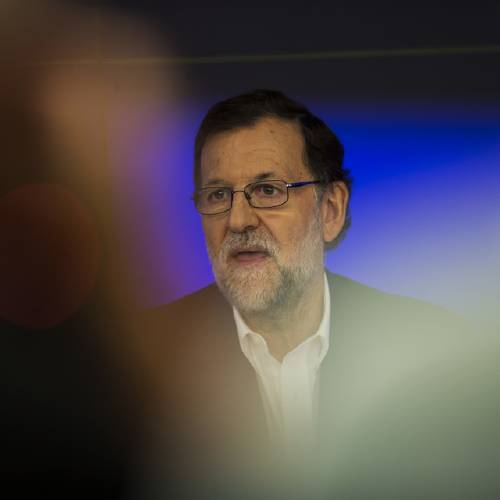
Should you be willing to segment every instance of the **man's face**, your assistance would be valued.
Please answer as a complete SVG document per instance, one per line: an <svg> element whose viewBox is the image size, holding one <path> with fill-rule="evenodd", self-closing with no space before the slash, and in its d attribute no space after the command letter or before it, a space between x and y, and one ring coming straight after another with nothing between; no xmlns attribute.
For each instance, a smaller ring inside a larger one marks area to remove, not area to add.
<svg viewBox="0 0 500 500"><path fill-rule="evenodd" d="M314 279L321 279L323 268L323 229L321 212L313 186L289 189L289 201L282 206L271 208L254 208L249 205L243 192L234 193L232 210L223 214L202 216L203 227L208 251L217 283L228 300L241 312L268 312L294 302L289 300L302 295ZM267 118L259 121L255 126L217 135L208 140L201 153L201 187L214 186L228 186L235 190L242 190L247 184L261 180L281 180L292 182L312 180L312 176L303 160L304 141L296 124L277 119Z"/></svg>

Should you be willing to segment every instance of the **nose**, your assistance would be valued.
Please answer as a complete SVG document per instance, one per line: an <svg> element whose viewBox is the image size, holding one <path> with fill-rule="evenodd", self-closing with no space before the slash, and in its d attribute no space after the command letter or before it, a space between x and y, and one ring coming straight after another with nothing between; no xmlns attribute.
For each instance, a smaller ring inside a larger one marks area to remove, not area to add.
<svg viewBox="0 0 500 500"><path fill-rule="evenodd" d="M235 191L233 194L233 201L231 210L229 212L229 217L228 224L230 230L236 233L240 233L250 229L255 229L259 223L259 219L253 207L251 207L246 197L246 194L242 191Z"/></svg>

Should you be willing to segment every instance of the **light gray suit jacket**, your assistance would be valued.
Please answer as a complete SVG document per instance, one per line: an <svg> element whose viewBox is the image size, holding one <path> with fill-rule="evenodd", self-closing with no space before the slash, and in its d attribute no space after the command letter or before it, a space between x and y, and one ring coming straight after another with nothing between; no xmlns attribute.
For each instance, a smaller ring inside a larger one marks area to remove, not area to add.
<svg viewBox="0 0 500 500"><path fill-rule="evenodd" d="M435 306L416 300L387 294L335 274L327 273L332 299L330 348L320 370L320 445L315 456L302 473L286 471L269 446L263 409L255 373L240 349L231 308L214 284L172 304L147 312L143 320L156 354L162 357L166 380L160 437L155 437L162 467L153 491L172 492L179 498L240 497L366 499L494 499L499 485L499 436L500 406L496 384L499 373L495 351L478 342L479 334L468 330L459 318Z"/></svg>

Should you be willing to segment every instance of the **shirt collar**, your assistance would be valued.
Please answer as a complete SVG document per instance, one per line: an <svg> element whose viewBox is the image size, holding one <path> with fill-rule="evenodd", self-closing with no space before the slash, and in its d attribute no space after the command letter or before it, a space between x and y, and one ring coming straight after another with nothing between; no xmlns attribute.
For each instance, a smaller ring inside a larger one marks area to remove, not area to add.
<svg viewBox="0 0 500 500"><path fill-rule="evenodd" d="M321 341L321 348L320 363L328 351L329 345L330 319L331 315L331 305L329 283L325 272L324 274L324 300L323 315L318 329L315 334L307 338L301 345L314 339L317 338ZM240 346L246 356L245 341L245 337L251 334L256 335L262 338L259 334L251 330L245 322L236 308L233 306L233 313L236 325Z"/></svg>

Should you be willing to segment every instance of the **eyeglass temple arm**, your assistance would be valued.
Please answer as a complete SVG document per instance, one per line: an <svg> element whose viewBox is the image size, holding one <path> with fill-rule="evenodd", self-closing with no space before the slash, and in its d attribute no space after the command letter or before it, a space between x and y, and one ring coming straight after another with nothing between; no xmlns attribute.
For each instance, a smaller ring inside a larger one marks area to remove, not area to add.
<svg viewBox="0 0 500 500"><path fill-rule="evenodd" d="M297 187L301 187L306 185L315 184L321 183L321 181L317 180L313 181L304 181L291 183L287 183L287 187L292 188Z"/></svg>

